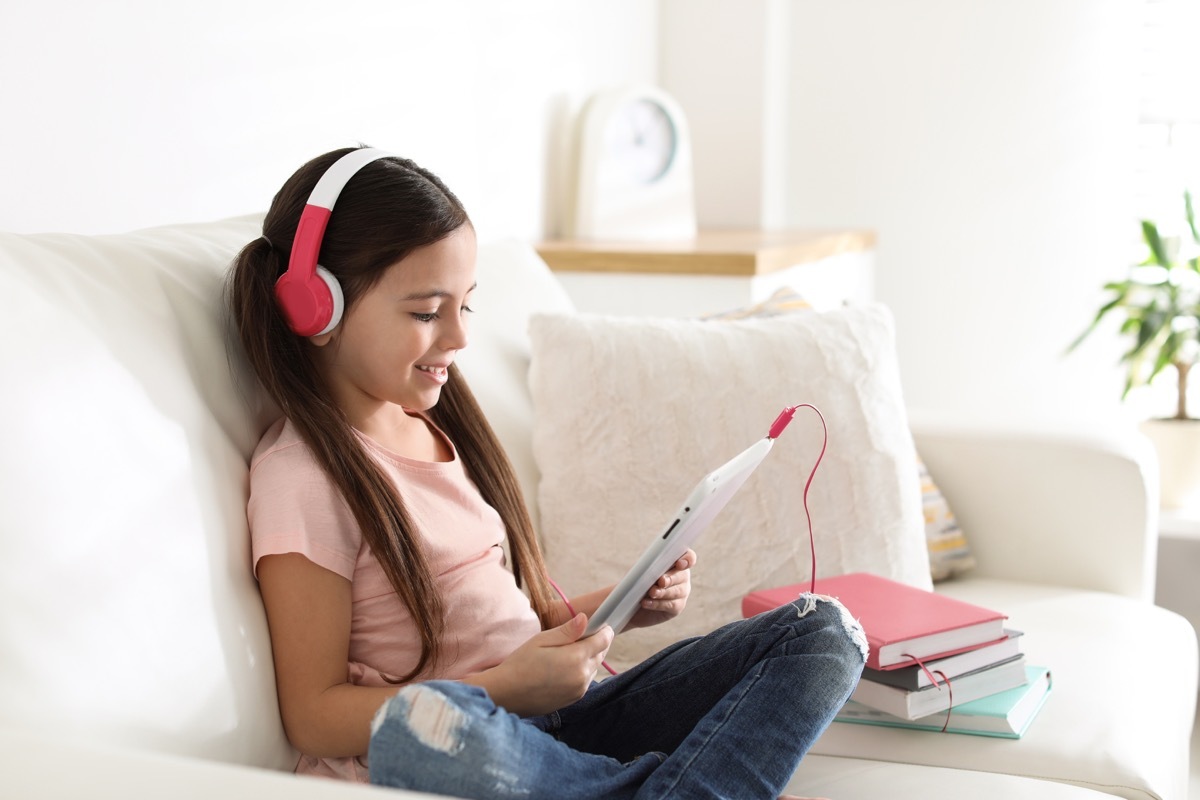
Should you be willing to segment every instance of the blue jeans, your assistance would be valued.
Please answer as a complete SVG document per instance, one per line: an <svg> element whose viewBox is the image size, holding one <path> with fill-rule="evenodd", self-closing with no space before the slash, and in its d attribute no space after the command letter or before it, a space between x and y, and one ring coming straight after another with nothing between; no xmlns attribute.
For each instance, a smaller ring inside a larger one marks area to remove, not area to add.
<svg viewBox="0 0 1200 800"><path fill-rule="evenodd" d="M668 647L632 669L593 685L581 700L549 715L523 719L495 705L483 689L449 680L409 684L382 707L373 724L369 761L371 783L469 798L552 798L559 800L594 798L777 798L804 755L850 695L862 672L867 645L861 628L836 600L805 594L793 603Z"/></svg>

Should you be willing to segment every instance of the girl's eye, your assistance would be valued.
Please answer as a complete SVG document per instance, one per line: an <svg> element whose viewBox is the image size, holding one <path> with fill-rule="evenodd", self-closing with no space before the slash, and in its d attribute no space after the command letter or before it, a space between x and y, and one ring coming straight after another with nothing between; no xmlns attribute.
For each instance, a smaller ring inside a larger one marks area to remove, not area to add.
<svg viewBox="0 0 1200 800"><path fill-rule="evenodd" d="M416 320L423 323L429 323L435 321L440 318L440 315L436 312L425 313L415 312L410 315ZM467 314L474 313L474 310L468 306L464 305L461 308L461 313Z"/></svg>

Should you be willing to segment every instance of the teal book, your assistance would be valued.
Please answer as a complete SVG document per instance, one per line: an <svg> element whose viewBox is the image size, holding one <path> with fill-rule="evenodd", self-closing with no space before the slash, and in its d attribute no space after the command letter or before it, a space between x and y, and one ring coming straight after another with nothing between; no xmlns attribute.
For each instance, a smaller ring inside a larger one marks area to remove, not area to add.
<svg viewBox="0 0 1200 800"><path fill-rule="evenodd" d="M835 718L835 722L876 725L939 732L945 727L945 732L1016 739L1022 737L1042 708L1052 689L1052 674L1046 667L1026 666L1027 683L1022 686L952 707L948 726L945 711L913 720L908 720L882 712L850 700Z"/></svg>

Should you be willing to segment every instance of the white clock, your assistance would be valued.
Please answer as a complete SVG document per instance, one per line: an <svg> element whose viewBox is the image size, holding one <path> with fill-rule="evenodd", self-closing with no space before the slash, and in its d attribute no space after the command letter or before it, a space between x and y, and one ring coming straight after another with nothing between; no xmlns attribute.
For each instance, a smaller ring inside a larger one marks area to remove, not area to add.
<svg viewBox="0 0 1200 800"><path fill-rule="evenodd" d="M576 182L570 235L577 239L608 240L684 239L694 237L696 230L691 144L686 120L679 104L661 88L645 85L634 85L603 91L593 96L581 112L577 137Z"/></svg>

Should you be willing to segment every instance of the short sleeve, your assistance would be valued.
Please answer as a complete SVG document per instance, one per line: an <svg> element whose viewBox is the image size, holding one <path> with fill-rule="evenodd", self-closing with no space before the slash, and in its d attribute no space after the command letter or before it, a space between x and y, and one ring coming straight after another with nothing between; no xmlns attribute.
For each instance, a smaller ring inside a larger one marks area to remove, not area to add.
<svg viewBox="0 0 1200 800"><path fill-rule="evenodd" d="M340 493L314 459L307 445L298 440L280 441L254 457L250 474L250 495L247 512L252 544L252 561L256 577L259 559L267 555L299 553L315 563L349 580L353 580L362 539L360 530Z"/></svg>

